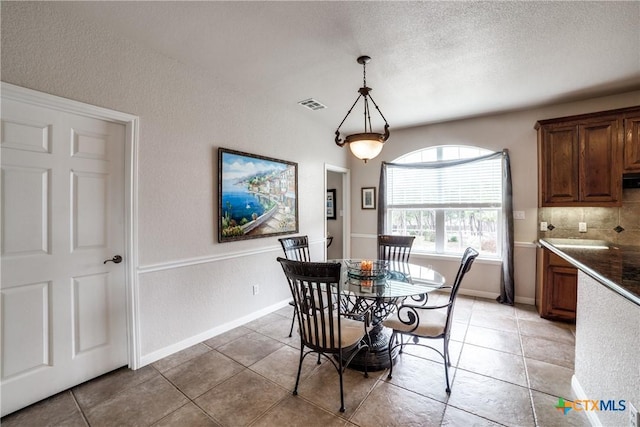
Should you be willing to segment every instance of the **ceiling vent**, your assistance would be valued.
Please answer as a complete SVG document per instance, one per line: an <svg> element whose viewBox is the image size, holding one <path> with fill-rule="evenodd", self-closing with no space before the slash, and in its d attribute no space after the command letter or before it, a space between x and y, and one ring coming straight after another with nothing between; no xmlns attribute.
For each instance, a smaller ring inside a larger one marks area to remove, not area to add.
<svg viewBox="0 0 640 427"><path fill-rule="evenodd" d="M299 106L300 105L311 110L317 110L326 109L327 107L318 101L312 98L311 98L298 102Z"/></svg>

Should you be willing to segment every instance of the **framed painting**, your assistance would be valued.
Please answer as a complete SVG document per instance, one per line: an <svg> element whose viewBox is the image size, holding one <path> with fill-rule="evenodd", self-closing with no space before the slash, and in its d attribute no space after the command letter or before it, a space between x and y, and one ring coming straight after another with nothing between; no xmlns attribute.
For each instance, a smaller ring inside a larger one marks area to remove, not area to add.
<svg viewBox="0 0 640 427"><path fill-rule="evenodd" d="M365 187L361 189L361 209L376 209L376 191L375 187Z"/></svg>
<svg viewBox="0 0 640 427"><path fill-rule="evenodd" d="M336 220L336 189L328 189L326 197L326 219Z"/></svg>
<svg viewBox="0 0 640 427"><path fill-rule="evenodd" d="M218 242L225 242L298 233L298 199L297 186L298 178L297 163L223 148L218 148Z"/></svg>

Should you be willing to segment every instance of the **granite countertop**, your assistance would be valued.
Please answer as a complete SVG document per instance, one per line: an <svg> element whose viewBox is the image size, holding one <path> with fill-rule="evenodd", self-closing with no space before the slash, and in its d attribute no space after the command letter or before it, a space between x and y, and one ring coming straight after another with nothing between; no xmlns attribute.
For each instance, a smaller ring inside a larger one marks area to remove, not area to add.
<svg viewBox="0 0 640 427"><path fill-rule="evenodd" d="M540 244L568 261L584 272L619 294L640 306L640 246L621 245L611 244L605 241L577 239L549 239L539 239Z"/></svg>

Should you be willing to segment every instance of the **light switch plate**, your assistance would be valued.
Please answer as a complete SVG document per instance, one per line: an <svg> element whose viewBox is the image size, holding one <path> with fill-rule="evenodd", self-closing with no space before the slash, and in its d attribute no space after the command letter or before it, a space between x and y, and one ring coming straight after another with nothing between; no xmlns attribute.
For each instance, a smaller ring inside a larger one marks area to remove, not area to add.
<svg viewBox="0 0 640 427"><path fill-rule="evenodd" d="M548 231L548 223L546 222L540 222L540 231Z"/></svg>
<svg viewBox="0 0 640 427"><path fill-rule="evenodd" d="M587 223L585 222L579 222L578 226L579 232L587 232Z"/></svg>
<svg viewBox="0 0 640 427"><path fill-rule="evenodd" d="M519 220L524 220L525 218L525 211L513 211L513 215L514 219Z"/></svg>

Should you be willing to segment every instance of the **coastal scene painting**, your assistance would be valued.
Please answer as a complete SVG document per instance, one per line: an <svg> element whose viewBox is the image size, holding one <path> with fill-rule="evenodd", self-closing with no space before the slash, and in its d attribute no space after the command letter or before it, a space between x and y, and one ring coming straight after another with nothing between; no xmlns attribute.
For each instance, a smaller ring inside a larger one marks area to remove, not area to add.
<svg viewBox="0 0 640 427"><path fill-rule="evenodd" d="M218 148L218 192L219 202L218 241L222 242L271 236L298 232L297 185L297 163L221 148Z"/></svg>

